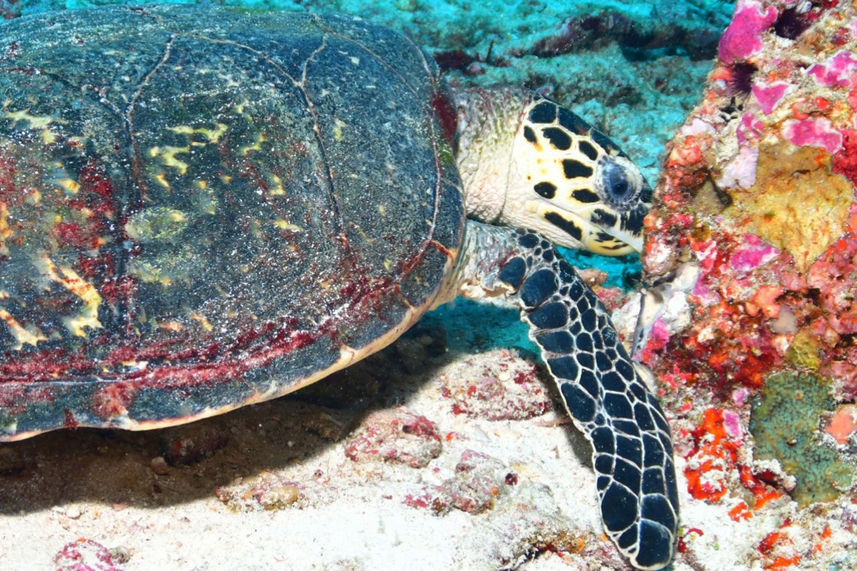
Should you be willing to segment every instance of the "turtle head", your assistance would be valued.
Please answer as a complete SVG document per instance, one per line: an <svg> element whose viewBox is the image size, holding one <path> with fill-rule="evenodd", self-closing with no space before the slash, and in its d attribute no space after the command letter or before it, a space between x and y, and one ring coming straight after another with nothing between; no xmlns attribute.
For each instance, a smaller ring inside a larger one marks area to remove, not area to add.
<svg viewBox="0 0 857 571"><path fill-rule="evenodd" d="M643 249L643 220L651 206L652 190L636 166L607 136L593 128L577 115L546 97L516 89L478 90L457 99L459 111L457 157L463 183L468 212L486 221L536 230L561 246L588 250L605 255L622 255Z"/></svg>

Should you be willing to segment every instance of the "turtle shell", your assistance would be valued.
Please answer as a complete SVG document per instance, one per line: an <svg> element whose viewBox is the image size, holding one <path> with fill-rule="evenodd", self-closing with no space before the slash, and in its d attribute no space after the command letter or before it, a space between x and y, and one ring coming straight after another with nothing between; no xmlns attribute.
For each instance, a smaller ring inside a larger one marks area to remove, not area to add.
<svg viewBox="0 0 857 571"><path fill-rule="evenodd" d="M99 8L23 18L0 27L0 422L0 439L13 439L64 426L154 427L182 422L285 394L343 367L391 342L433 303L461 245L465 216L451 153L435 118L434 103L442 98L435 65L407 38L356 18L322 17L300 13L252 13L178 6L150 8Z"/></svg>

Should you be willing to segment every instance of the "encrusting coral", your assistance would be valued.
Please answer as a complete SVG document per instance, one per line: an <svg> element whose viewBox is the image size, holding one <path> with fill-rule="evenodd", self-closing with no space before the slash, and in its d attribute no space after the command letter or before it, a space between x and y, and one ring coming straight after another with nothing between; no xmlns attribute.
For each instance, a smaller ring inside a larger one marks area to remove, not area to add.
<svg viewBox="0 0 857 571"><path fill-rule="evenodd" d="M717 60L700 103L671 141L654 211L647 220L648 237L642 262L648 283L664 282L691 269L698 278L682 290L684 304L673 304L683 315L662 314L639 354L658 376L678 433L677 452L684 457L689 499L719 506L739 525L757 515L781 522L755 547L766 568L825 566L837 557L828 538L853 527L847 514L853 495L855 424L847 421L843 407L857 396L857 60L857 4L843 1L739 0L732 22L720 40ZM692 552L694 540L679 547Z"/></svg>

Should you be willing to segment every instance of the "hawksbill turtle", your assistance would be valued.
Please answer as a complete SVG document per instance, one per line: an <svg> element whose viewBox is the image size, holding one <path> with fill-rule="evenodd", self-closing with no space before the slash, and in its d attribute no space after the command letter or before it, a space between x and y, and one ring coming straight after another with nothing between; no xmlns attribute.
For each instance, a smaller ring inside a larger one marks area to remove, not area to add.
<svg viewBox="0 0 857 571"><path fill-rule="evenodd" d="M201 7L163 6L147 8L103 8L44 14L3 23L0 64L0 440L15 440L53 429L86 426L144 430L187 422L293 392L390 344L431 308L459 296L499 300L519 309L576 425L591 442L604 531L637 568L655 570L671 562L676 536L678 508L670 431L661 408L644 383L645 369L633 363L597 297L557 251L555 244L613 255L639 250L653 191L618 145L557 102L519 88L457 92L446 88L432 59L406 37L354 17L285 13L260 14Z"/></svg>

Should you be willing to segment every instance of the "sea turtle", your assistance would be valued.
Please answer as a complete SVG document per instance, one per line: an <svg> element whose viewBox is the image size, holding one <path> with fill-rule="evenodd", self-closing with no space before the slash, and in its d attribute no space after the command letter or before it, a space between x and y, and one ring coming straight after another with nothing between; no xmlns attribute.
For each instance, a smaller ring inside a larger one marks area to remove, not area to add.
<svg viewBox="0 0 857 571"><path fill-rule="evenodd" d="M408 38L357 18L296 13L249 13L208 7L93 8L21 18L0 29L0 440L15 440L58 428L83 426L147 429L187 422L293 392L388 345L430 308L459 296L500 299L519 308L575 423L591 441L604 530L638 568L658 569L671 561L677 526L677 495L669 428L659 405L642 380L646 370L632 363L601 303L554 247L554 243L617 255L641 249L643 222L653 194L637 169L610 139L552 100L517 88L455 92L445 88L431 59Z"/></svg>

